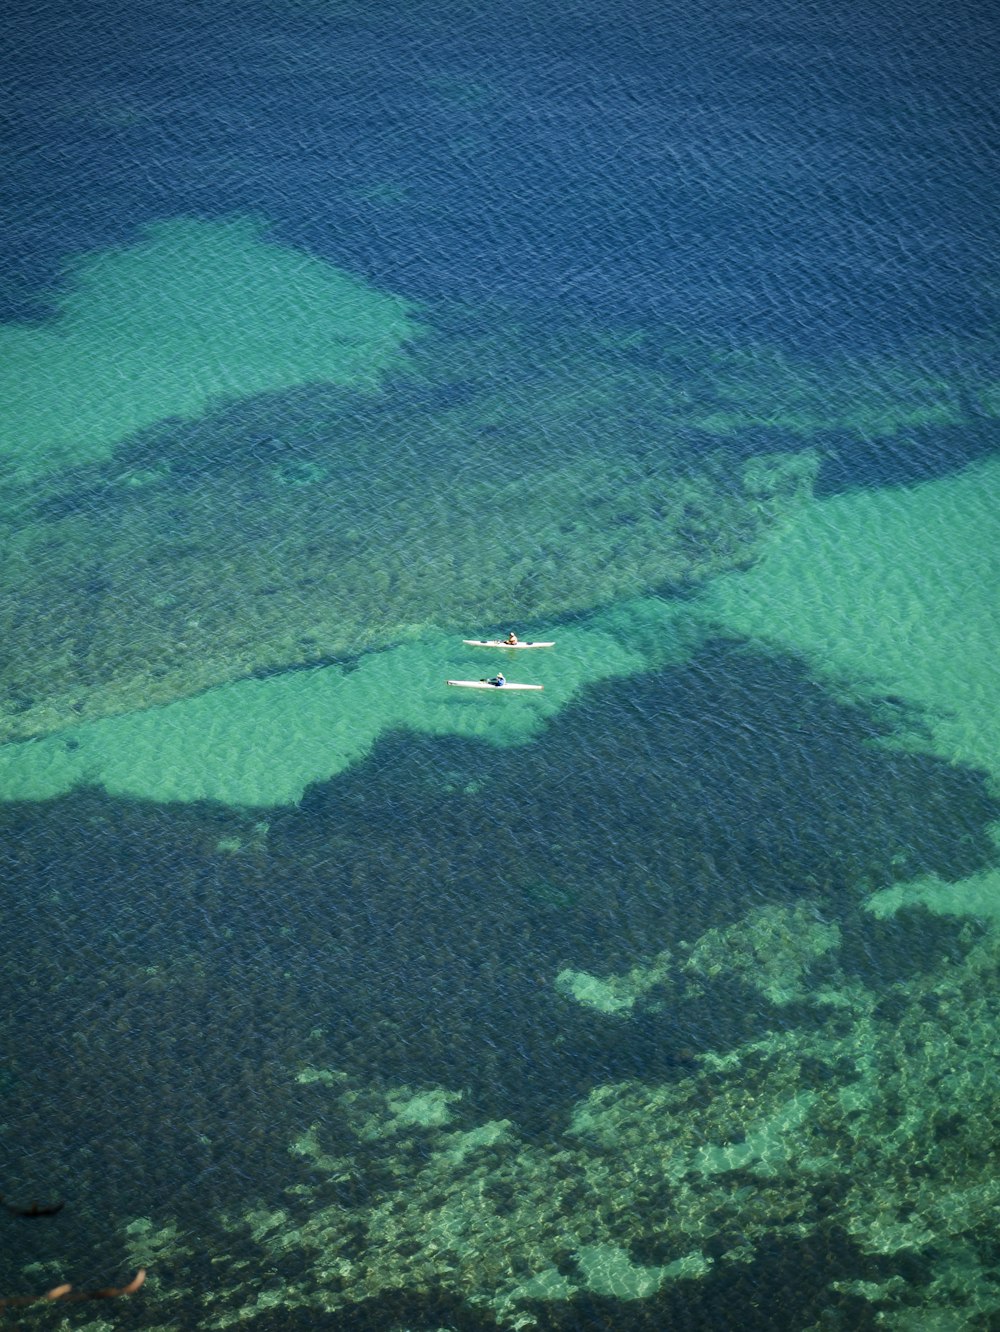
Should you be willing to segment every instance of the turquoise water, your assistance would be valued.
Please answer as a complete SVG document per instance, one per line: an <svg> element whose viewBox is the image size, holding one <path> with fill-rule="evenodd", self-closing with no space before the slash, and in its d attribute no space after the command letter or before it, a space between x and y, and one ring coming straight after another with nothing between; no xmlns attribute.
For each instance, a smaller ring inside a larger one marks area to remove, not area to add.
<svg viewBox="0 0 1000 1332"><path fill-rule="evenodd" d="M986 76L993 29L975 7L838 15L773 2L728 14L628 3L615 12L289 4L20 13L7 36L9 206L0 269L0 618L0 864L3 1199L0 1298L147 1280L129 1297L18 1306L17 1325L58 1329L602 1329L987 1329L999 1318L995 1159L1000 798L996 266L988 224L997 115ZM556 647L507 655L462 644L511 630ZM539 693L448 689L501 670Z"/></svg>

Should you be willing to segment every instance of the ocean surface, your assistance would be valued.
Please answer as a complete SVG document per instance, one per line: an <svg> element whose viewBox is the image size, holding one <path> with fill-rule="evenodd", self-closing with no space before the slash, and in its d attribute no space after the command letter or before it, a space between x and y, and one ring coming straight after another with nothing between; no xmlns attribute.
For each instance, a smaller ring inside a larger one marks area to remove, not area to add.
<svg viewBox="0 0 1000 1332"><path fill-rule="evenodd" d="M0 38L0 1208L0 1321L46 1332L303 1332L961 1331L1000 1327L1000 1095L1000 351L998 19L986 3L713 3L339 0L15 2ZM508 653L462 643L513 631L554 648ZM500 671L537 692L447 688ZM70 1283L73 1297L7 1305Z"/></svg>

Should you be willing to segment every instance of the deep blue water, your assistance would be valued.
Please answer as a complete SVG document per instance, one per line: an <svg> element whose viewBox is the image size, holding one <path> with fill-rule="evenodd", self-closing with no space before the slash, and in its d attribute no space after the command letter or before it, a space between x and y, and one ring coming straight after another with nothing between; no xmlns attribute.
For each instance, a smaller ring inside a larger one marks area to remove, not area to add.
<svg viewBox="0 0 1000 1332"><path fill-rule="evenodd" d="M24 6L5 34L6 144L1 308L11 316L32 317L66 256L122 241L143 221L178 214L259 213L278 237L415 298L582 307L606 320L674 326L734 342L757 338L791 347L896 345L908 338L976 333L996 318L990 281L997 193L994 87L996 27L989 5L877 4L863 8L771 3L710 7L632 2L610 8L580 4L540 13L537 4L298 5ZM404 192L405 204L365 197L375 184Z"/></svg>

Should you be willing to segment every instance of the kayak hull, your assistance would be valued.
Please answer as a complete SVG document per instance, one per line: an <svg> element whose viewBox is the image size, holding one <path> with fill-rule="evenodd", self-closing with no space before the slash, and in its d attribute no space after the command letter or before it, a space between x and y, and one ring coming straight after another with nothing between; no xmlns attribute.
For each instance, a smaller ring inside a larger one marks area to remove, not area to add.
<svg viewBox="0 0 1000 1332"><path fill-rule="evenodd" d="M449 680L445 683L450 686L479 689L488 689L496 692L519 691L533 691L542 690L544 686L536 684L528 684L512 682L507 682L501 686L496 685L484 680L473 681L467 680Z"/></svg>
<svg viewBox="0 0 1000 1332"><path fill-rule="evenodd" d="M462 640L465 645L493 648L504 648L511 650L542 648L549 648L555 646L554 641L542 642L529 641L510 644L500 640Z"/></svg>

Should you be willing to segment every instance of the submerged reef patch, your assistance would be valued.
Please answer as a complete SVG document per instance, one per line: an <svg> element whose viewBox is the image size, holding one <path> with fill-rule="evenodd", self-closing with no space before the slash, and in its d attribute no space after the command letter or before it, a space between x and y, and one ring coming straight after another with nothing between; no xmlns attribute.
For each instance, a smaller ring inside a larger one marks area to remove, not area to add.
<svg viewBox="0 0 1000 1332"><path fill-rule="evenodd" d="M989 1162L994 1091L988 1071L998 1057L998 937L966 943L964 959L894 987L898 1004L892 1019L879 1018L876 994L857 986L812 1030L781 1028L720 1055L707 1050L680 1081L608 1083L579 1101L559 1140L528 1145L508 1123L456 1154L448 1126L415 1122L405 1138L394 1127L393 1093L377 1098L339 1081L323 1088L326 1106L308 1172L285 1189L280 1207L233 1216L225 1223L228 1281L198 1291L181 1262L172 1279L175 1296L201 1304L201 1326L220 1329L262 1319L270 1307L333 1313L355 1310L361 1326L392 1292L411 1289L457 1299L507 1329L576 1327L589 1299L604 1299L615 1328L639 1328L683 1305L688 1327L712 1326L712 1306L732 1280L785 1252L785 1282L804 1318L831 1309L850 1327L907 1327L948 1315L982 1327L999 1313L998 1267L990 1233L1000 1189ZM373 1175L361 1138L336 1162L322 1153L322 1139L345 1114L351 1122L359 1094L368 1104L368 1125L382 1119L381 1156ZM770 1326L788 1289L757 1285L751 1327ZM344 1169L360 1172L367 1180L352 1202L343 1191ZM281 1272L265 1301L254 1292L260 1271Z"/></svg>
<svg viewBox="0 0 1000 1332"><path fill-rule="evenodd" d="M815 907L805 906L792 907L768 906L751 910L731 927L709 930L692 950L683 968L685 975L701 982L723 973L739 977L748 985L758 990L771 1003L778 1006L805 1000L814 989L808 982L813 963L841 945L841 931L837 924L825 921Z"/></svg>
<svg viewBox="0 0 1000 1332"><path fill-rule="evenodd" d="M191 403L148 410L127 430L113 419L93 431L111 446L8 490L9 560L17 584L0 590L0 622L18 665L0 696L0 738L30 737L96 717L167 702L251 675L347 658L417 636L430 625L464 632L499 619L551 620L661 588L688 591L759 556L761 539L808 496L831 456L857 439L891 441L905 422L912 374L892 365L873 372L866 406L845 366L840 389L762 348L723 353L706 345L670 346L644 334L624 342L582 327L543 332L512 323L488 332L468 314L446 332L414 323L409 307L312 261L319 271L313 285L341 281L345 291L324 299L324 321L348 320L344 336L316 332L314 344L267 325L300 359L255 354L213 389L209 362ZM272 251L250 224L166 223L135 249L93 260L93 282L117 263L163 263L179 248L202 245L213 258L192 267L192 282L234 268L246 284ZM933 376L926 393L953 402L947 384ZM697 413L715 395L725 411ZM212 297L206 308L218 315L226 300ZM72 416L72 439L88 437Z"/></svg>
<svg viewBox="0 0 1000 1332"><path fill-rule="evenodd" d="M295 581L294 608L271 581L253 593L254 572L270 575L250 548L256 537L237 529L233 541L246 543L244 560L232 549L224 561L230 588L217 567L205 595L226 600L203 618L175 591L147 598L141 580L128 581L121 561L114 600L94 602L83 582L67 607L52 604L52 570L39 569L37 584L25 545L22 582L0 600L21 665L7 672L6 736L74 726L36 748L3 751L5 795L49 796L89 780L115 791L163 799L216 798L238 804L294 803L307 785L359 760L385 727L404 726L491 736L500 744L522 743L585 682L682 659L712 632L750 637L803 655L827 687L861 697L881 717L885 741L989 767L999 749L995 639L993 510L982 500L996 485L993 462L924 486L803 503L815 460L757 455L740 464L737 505L764 506L745 534L761 557L751 569L712 580L695 597L634 598L560 627L561 652L538 668L550 674L535 707L485 716L441 701L439 664L455 639L485 615L471 589L482 577L506 579L510 567L484 549L463 575L431 559L422 573L398 582L399 614L417 615L417 600L430 596L440 619L458 617L448 635L423 622L397 620L386 591L376 614L362 594L379 557L373 544L345 586L336 578L337 542L319 543L320 559L331 559L329 578L317 578L308 552L282 570ZM644 580L657 566L612 563L608 577L616 588ZM576 575L562 559L551 567L555 614ZM328 522L326 491L310 507L289 510L282 540L305 512ZM331 661L336 651L407 639L393 651ZM146 710L88 730L79 720L139 704ZM581 537L580 559L594 557L606 534L602 525ZM155 579L173 578L150 537L148 570ZM916 570L928 571L935 604L926 606ZM243 672L257 676L209 692L212 681ZM205 693L160 709L147 706L193 690ZM669 565L680 548L663 532L662 556ZM199 556L193 554L185 598L198 580ZM470 596L462 611L451 599L465 587ZM588 596L604 595L588 573ZM79 616L80 638L71 640L73 613ZM447 589L429 583L444 570ZM85 575L74 569L61 591ZM303 669L280 673L293 657ZM430 539L417 521L414 541ZM309 633L297 618L309 610Z"/></svg>
<svg viewBox="0 0 1000 1332"><path fill-rule="evenodd" d="M853 1004L851 987L919 976L959 939L962 923L927 917L924 948L863 912L869 885L905 881L917 873L956 879L981 873L995 852L986 830L999 813L981 775L928 756L875 746L884 723L864 706L830 698L795 661L712 642L686 663L593 686L548 721L541 737L511 753L476 740L392 733L340 777L311 788L298 807L262 814L197 803L171 807L113 799L96 791L0 807L9 948L7 1032L20 1050L8 1089L10 1153L63 1162L98 1213L137 1215L133 1195L140 1189L154 1221L170 1208L182 1228L200 1225L202 1172L225 1197L243 1197L248 1175L273 1199L285 1188L289 1144L314 1124L322 1155L341 1162L368 1142L363 1176L345 1166L340 1187L353 1198L391 1139L441 1129L441 1150L466 1161L510 1133L526 1144L549 1144L597 1083L671 1085L692 1075L708 1050L720 1058L794 1022L822 1026ZM597 978L629 1006L609 1015L581 1005L555 983L565 971ZM79 1149L88 1138L115 1148L123 1133L147 1150L126 1149L129 1171L109 1172ZM360 1098L335 1134L321 1107L341 1092L340 1077ZM659 1268L693 1250L633 1258L638 1267ZM492 1144L470 1135L506 1123ZM40 1126L32 1107L39 1096L51 1109Z"/></svg>
<svg viewBox="0 0 1000 1332"><path fill-rule="evenodd" d="M0 694L0 740L31 737L93 718L169 703L228 681L349 659L444 628L460 638L501 617L540 623L664 587L687 588L750 560L763 532L809 494L817 462L809 453L775 457L744 482L742 462L720 447L690 457L653 412L624 439L619 419L634 398L657 390L597 361L588 370L589 392L561 372L529 381L504 405L486 388L470 403L442 408L415 380L399 376L378 395L325 385L251 398L188 423L169 421L135 437L112 460L39 487L9 538L17 582L0 590L0 621L17 663Z"/></svg>
<svg viewBox="0 0 1000 1332"><path fill-rule="evenodd" d="M910 937L877 930L863 909L869 885L927 874L954 879L982 873L995 851L986 830L999 813L981 775L927 755L875 745L886 725L878 710L830 696L796 660L713 641L686 661L587 688L512 757L477 740L398 733L383 737L361 763L266 818L203 803L169 808L83 791L56 801L0 806L9 942L7 1034L20 1055L12 1066L5 1145L14 1160L63 1162L101 1251L78 1240L78 1266L153 1257L143 1311L169 1332L322 1316L374 1330L425 1306L505 1328L570 1328L595 1301L622 1332L683 1307L706 1327L721 1292L784 1252L804 1309L839 1308L861 1328L878 1313L957 1302L988 1309L993 1267L983 1221L994 1201L986 1151L997 1035L996 940L960 923L928 916L921 930L938 950L910 956ZM563 974L599 978L616 1011L601 1012L555 981Z"/></svg>

